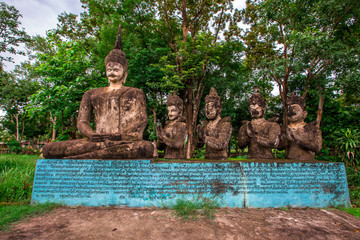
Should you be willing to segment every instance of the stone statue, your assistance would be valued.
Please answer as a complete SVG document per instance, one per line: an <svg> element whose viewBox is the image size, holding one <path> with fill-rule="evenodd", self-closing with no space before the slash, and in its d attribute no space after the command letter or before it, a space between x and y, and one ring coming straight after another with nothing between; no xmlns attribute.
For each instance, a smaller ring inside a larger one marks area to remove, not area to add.
<svg viewBox="0 0 360 240"><path fill-rule="evenodd" d="M42 152L44 157L58 159L62 158L73 159L145 159L152 158L153 152L153 146L151 142L143 140L143 132L147 124L148 118L146 110L146 103L144 93L140 89L124 86L127 75L128 63L121 45L121 31L120 27L115 47L105 58L106 73L110 86L91 90L87 90L82 99L78 115L77 126L80 132L89 139L79 140L72 140L61 142L54 142L45 145ZM95 133L90 124L93 113L94 113L96 128Z"/></svg>
<svg viewBox="0 0 360 240"><path fill-rule="evenodd" d="M319 152L322 147L322 134L316 122L309 123L305 123L304 120L307 116L307 112L305 109L306 104L304 99L293 94L292 96L288 96L287 101L287 112L289 124L286 128L286 145L285 143L286 151L286 158L290 159L309 160L314 160L315 152Z"/></svg>
<svg viewBox="0 0 360 240"><path fill-rule="evenodd" d="M223 160L227 160L228 156L227 150L231 135L232 131L232 127L230 122L231 118L229 117L221 118L222 105L221 100L213 86L210 91L209 95L206 96L205 101L206 102L205 109L206 117L210 120L202 123L204 124L197 127L198 139L198 147L202 147L206 143L205 158L206 159Z"/></svg>
<svg viewBox="0 0 360 240"><path fill-rule="evenodd" d="M182 116L183 110L183 100L178 96L174 93L175 94L169 96L167 100L167 107L169 120L163 129L160 125L156 129L157 135L159 140L159 144L166 144L164 158L171 159L184 159L185 157L184 143L187 135L187 130L185 118Z"/></svg>
<svg viewBox="0 0 360 240"><path fill-rule="evenodd" d="M273 157L271 149L276 148L279 143L281 131L279 124L267 120L263 117L265 113L266 109L266 103L264 98L257 91L259 90L256 85L254 88L255 93L250 97L248 101L250 109L250 112L252 119L251 121L243 121L243 124L239 130L238 139L238 143L240 148L244 148L248 145L248 153L247 158L268 159L272 159Z"/></svg>

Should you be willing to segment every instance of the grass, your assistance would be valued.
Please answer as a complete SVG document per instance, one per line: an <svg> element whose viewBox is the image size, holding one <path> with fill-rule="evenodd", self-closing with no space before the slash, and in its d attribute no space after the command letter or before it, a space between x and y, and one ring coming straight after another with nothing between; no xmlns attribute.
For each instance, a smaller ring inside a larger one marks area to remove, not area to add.
<svg viewBox="0 0 360 240"><path fill-rule="evenodd" d="M49 204L25 205L10 205L4 204L0 205L0 231L7 230L9 230L11 225L12 224L21 220L23 220L31 217L32 216L43 214L50 211L56 207L60 206L57 204L47 203Z"/></svg>
<svg viewBox="0 0 360 240"><path fill-rule="evenodd" d="M37 155L26 155L4 154L0 156L0 230L7 230L12 223L31 217L35 215L42 214L51 210L60 205L54 204L44 204L30 205L36 163Z"/></svg>
<svg viewBox="0 0 360 240"><path fill-rule="evenodd" d="M213 200L206 198L199 198L193 200L179 199L175 202L176 203L170 207L174 210L175 210L175 214L180 218L185 221L188 220L195 220L199 218L199 216L205 217L206 218L213 219L215 215L216 209L219 208L219 204L215 201L217 200Z"/></svg>
<svg viewBox="0 0 360 240"><path fill-rule="evenodd" d="M347 208L339 207L337 208L343 211L353 215L359 218L360 218L360 208Z"/></svg>
<svg viewBox="0 0 360 240"><path fill-rule="evenodd" d="M30 155L20 155L6 154L4 155L0 155L0 202L17 203L30 203L36 163L38 156Z"/></svg>

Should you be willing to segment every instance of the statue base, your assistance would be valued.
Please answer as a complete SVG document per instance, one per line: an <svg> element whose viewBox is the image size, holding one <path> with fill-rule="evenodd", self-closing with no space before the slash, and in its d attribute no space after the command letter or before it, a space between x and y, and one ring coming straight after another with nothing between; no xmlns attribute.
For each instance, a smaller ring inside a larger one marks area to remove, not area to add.
<svg viewBox="0 0 360 240"><path fill-rule="evenodd" d="M49 201L67 205L99 206L156 207L168 206L180 199L208 198L215 201L222 207L253 207L257 208L280 207L315 207L350 206L349 192L344 164L335 162L303 162L277 160L265 161L175 161L129 160L93 160L39 159L37 163L32 196L32 202L44 203Z"/></svg>

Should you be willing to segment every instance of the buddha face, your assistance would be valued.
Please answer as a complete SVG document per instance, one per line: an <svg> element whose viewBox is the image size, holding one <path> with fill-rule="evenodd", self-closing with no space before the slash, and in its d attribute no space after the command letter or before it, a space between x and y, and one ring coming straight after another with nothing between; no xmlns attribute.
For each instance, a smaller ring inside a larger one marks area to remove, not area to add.
<svg viewBox="0 0 360 240"><path fill-rule="evenodd" d="M262 118L265 112L265 108L260 106L261 105L256 104L254 105L250 105L250 113L252 117L252 118L256 119L258 118Z"/></svg>
<svg viewBox="0 0 360 240"><path fill-rule="evenodd" d="M120 63L116 62L111 62L106 65L106 74L108 79L110 83L116 83L122 81L122 80L124 77L126 72L124 68Z"/></svg>
<svg viewBox="0 0 360 240"><path fill-rule="evenodd" d="M206 117L210 120L212 120L216 118L218 114L218 107L217 107L215 102L207 102L205 106L205 111Z"/></svg>
<svg viewBox="0 0 360 240"><path fill-rule="evenodd" d="M168 112L168 116L169 120L174 121L172 120L176 120L179 117L180 113L179 109L175 106L168 106L167 108Z"/></svg>
<svg viewBox="0 0 360 240"><path fill-rule="evenodd" d="M306 118L307 114L307 112L303 110L301 106L298 104L290 104L292 105L288 106L287 114L288 116L288 120L293 123L300 122L301 122Z"/></svg>

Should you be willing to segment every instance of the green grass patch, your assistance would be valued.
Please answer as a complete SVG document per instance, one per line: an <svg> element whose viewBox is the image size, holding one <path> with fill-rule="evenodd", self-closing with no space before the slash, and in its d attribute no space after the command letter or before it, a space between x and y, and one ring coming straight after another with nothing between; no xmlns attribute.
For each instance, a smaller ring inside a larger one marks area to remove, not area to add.
<svg viewBox="0 0 360 240"><path fill-rule="evenodd" d="M195 220L199 218L200 217L206 218L213 219L215 215L216 209L219 208L219 204L214 200L213 200L206 198L199 198L193 200L179 199L175 202L176 203L170 207L174 210L175 210L175 214L180 218L185 221L188 220Z"/></svg>
<svg viewBox="0 0 360 240"><path fill-rule="evenodd" d="M31 199L32 187L34 178L36 163L36 159L39 157L35 155L23 155L5 154L0 156L0 202L17 203L29 203Z"/></svg>
<svg viewBox="0 0 360 240"><path fill-rule="evenodd" d="M360 208L347 208L339 207L337 208L343 211L353 215L359 218L360 218Z"/></svg>
<svg viewBox="0 0 360 240"><path fill-rule="evenodd" d="M59 204L47 203L48 204L26 205L15 205L1 204L0 207L0 231L7 230L8 230L11 225L12 224L21 220L26 219L27 219L36 215L40 215L50 211L55 208L60 206Z"/></svg>

